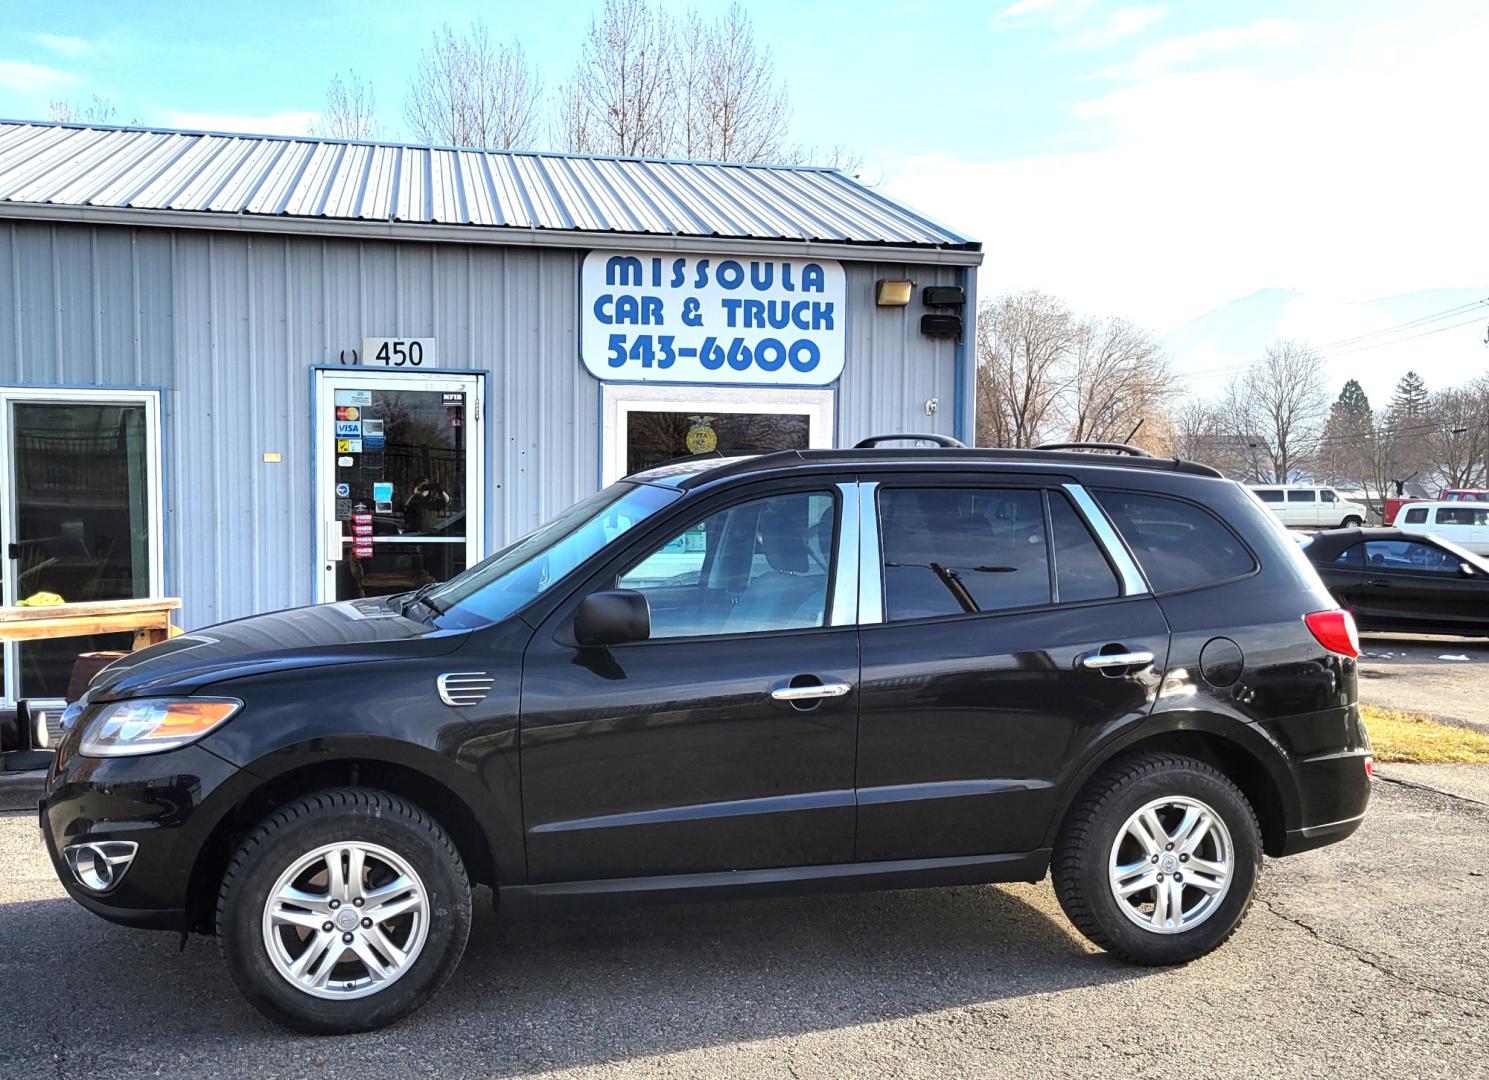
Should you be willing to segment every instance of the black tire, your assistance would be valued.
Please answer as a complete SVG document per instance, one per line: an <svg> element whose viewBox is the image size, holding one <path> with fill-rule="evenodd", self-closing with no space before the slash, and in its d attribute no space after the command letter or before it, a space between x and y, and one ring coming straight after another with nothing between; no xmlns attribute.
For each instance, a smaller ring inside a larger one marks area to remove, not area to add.
<svg viewBox="0 0 1489 1080"><path fill-rule="evenodd" d="M1344 519L1340 526L1342 528L1354 528L1362 525L1362 520L1356 516L1349 516Z"/></svg>
<svg viewBox="0 0 1489 1080"><path fill-rule="evenodd" d="M396 1021L430 1000L451 977L465 949L471 921L470 887L463 863L452 841L435 820L419 808L387 792L362 788L340 788L313 793L274 812L248 834L227 867L219 894L216 920L220 950L239 991L265 1016L296 1031L314 1034L341 1034L375 1029ZM306 854L323 845L351 841L374 844L396 854L417 873L427 891L428 931L422 947L400 975L375 993L347 1000L329 1000L298 988L274 966L265 943L262 920L269 893L281 875Z"/></svg>
<svg viewBox="0 0 1489 1080"><path fill-rule="evenodd" d="M1192 758L1174 754L1149 752L1121 759L1089 782L1062 824L1051 865L1056 895L1068 918L1081 933L1099 947L1127 961L1148 966L1182 964L1214 951L1234 934L1252 900L1263 856L1260 831L1254 809L1236 785L1219 770ZM1218 815L1230 834L1233 867L1229 887L1210 915L1189 929L1164 934L1138 925L1124 913L1108 880L1113 844L1129 818L1154 800L1178 796L1201 801Z"/></svg>

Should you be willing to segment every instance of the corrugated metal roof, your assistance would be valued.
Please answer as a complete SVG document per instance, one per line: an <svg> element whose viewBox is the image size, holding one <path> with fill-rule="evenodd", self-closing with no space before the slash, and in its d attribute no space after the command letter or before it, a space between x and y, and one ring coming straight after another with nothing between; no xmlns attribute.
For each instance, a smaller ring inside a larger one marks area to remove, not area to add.
<svg viewBox="0 0 1489 1080"><path fill-rule="evenodd" d="M287 137L0 121L0 215L4 204L187 212L343 221L453 225L575 232L730 238L971 249L979 244L831 169L460 149Z"/></svg>

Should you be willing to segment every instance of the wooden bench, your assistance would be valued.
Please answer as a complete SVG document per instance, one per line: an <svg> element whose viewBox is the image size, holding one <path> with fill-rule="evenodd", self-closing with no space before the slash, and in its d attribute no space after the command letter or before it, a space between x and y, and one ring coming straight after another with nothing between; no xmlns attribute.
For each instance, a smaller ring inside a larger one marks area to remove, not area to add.
<svg viewBox="0 0 1489 1080"><path fill-rule="evenodd" d="M172 613L182 607L180 598L152 598L74 603L37 607L0 607L0 640L22 641L52 639L134 631L133 649L138 650L169 639Z"/></svg>

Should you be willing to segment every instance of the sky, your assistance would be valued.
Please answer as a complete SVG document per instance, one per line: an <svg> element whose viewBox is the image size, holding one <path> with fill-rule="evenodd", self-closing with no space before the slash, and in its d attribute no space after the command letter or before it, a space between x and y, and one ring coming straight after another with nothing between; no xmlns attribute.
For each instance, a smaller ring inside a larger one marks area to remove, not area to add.
<svg viewBox="0 0 1489 1080"><path fill-rule="evenodd" d="M886 0L754 0L744 5L791 91L793 143L847 146L862 156L864 179L985 244L982 293L1035 288L1058 294L1079 311L1127 318L1167 335L1260 290L1284 290L1298 297L1287 331L1332 342L1400 321L1366 302L1400 294L1489 287L1485 226L1489 186L1489 4L1459 0L1326 0L1198 2L1151 0ZM323 105L328 78L350 69L374 85L384 136L405 138L402 97L421 50L439 24L484 19L493 37L518 39L551 86L569 76L598 0L429 3L134 4L0 0L0 117L41 118L52 99L103 96L117 105L119 122L257 132L302 133ZM1473 327L1429 338L1445 373L1489 360ZM1370 356L1385 371L1417 354L1417 346ZM722 10L722 0L698 0L705 15ZM1179 355L1180 365L1216 362Z"/></svg>

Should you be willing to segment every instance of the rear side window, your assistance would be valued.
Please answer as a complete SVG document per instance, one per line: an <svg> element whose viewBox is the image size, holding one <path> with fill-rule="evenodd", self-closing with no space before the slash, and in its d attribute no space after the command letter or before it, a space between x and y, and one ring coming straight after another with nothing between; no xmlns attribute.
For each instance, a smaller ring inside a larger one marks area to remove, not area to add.
<svg viewBox="0 0 1489 1080"><path fill-rule="evenodd" d="M1147 493L1107 490L1093 492L1132 550L1155 591L1162 592L1193 587L1231 579L1251 572L1257 564L1236 535L1215 516L1199 506L1176 499Z"/></svg>
<svg viewBox="0 0 1489 1080"><path fill-rule="evenodd" d="M1052 595L1042 493L1036 489L929 489L887 488L879 496L886 619L895 621L1050 604Z"/></svg>
<svg viewBox="0 0 1489 1080"><path fill-rule="evenodd" d="M1049 503L1058 601L1064 603L1117 597L1120 593L1119 581L1105 554L1085 523L1065 496L1050 492Z"/></svg>
<svg viewBox="0 0 1489 1080"><path fill-rule="evenodd" d="M1311 490L1291 490L1287 492L1286 498L1288 503L1312 503L1316 502L1316 493Z"/></svg>
<svg viewBox="0 0 1489 1080"><path fill-rule="evenodd" d="M1414 508L1407 511L1405 517L1405 523L1422 524L1426 522L1427 516L1427 510L1424 508Z"/></svg>
<svg viewBox="0 0 1489 1080"><path fill-rule="evenodd" d="M1439 508L1436 512L1436 524L1443 525L1473 525L1475 521L1475 515L1472 508Z"/></svg>
<svg viewBox="0 0 1489 1080"><path fill-rule="evenodd" d="M1256 494L1263 503L1278 504L1284 502L1284 497L1283 492L1276 490L1257 490Z"/></svg>

